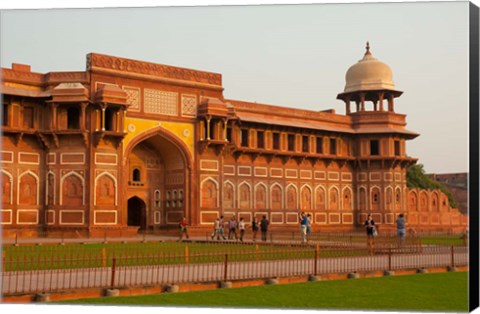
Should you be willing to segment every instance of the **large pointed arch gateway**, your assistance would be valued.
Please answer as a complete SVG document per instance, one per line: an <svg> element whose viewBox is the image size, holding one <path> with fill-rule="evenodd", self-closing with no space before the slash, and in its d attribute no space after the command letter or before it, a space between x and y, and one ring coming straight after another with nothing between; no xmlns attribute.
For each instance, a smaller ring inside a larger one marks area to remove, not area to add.
<svg viewBox="0 0 480 314"><path fill-rule="evenodd" d="M159 127L143 133L132 140L126 147L123 162L124 189L125 193L121 196L125 205L122 214L124 221L138 223L135 212L145 217L138 218L140 223L140 229L149 230L177 226L183 216L191 223L196 221L196 216L191 207L194 202L193 198L197 195L192 189L192 158L187 146L177 137L166 129ZM144 210L134 211L142 202L145 206ZM134 226L128 223L129 227Z"/></svg>

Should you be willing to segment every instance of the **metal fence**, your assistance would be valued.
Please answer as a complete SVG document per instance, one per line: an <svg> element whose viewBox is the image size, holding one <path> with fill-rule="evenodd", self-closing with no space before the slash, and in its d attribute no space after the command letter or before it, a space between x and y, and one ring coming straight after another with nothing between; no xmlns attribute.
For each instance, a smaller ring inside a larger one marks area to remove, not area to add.
<svg viewBox="0 0 480 314"><path fill-rule="evenodd" d="M267 250L257 250L253 245L251 250L207 253L192 253L187 252L148 254L136 254L131 252L112 256L105 254L61 255L46 257L32 257L27 255L23 258L10 258L4 254L0 281L2 294L7 295L48 292L68 291L89 288L114 288L150 286L172 284L212 282L296 276L406 269L457 266L466 266L468 262L467 246L425 246L420 248L416 246L390 247L377 248L374 254L370 254L365 248L326 248L317 246L281 246Z"/></svg>

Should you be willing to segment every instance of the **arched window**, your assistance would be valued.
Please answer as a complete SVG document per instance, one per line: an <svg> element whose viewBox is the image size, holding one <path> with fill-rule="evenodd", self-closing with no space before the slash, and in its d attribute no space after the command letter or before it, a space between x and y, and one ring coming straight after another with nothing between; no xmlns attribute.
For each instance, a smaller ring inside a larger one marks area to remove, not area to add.
<svg viewBox="0 0 480 314"><path fill-rule="evenodd" d="M139 169L137 168L136 167L133 171L132 180L135 182L140 182L141 180L141 173Z"/></svg>

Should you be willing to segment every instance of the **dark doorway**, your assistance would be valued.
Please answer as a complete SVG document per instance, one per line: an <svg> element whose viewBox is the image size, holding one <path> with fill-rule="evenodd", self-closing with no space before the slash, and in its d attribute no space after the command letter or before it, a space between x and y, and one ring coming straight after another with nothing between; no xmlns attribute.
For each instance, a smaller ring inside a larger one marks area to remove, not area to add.
<svg viewBox="0 0 480 314"><path fill-rule="evenodd" d="M140 227L140 230L145 230L146 228L146 206L144 201L137 197L133 197L128 200L128 226L136 226Z"/></svg>

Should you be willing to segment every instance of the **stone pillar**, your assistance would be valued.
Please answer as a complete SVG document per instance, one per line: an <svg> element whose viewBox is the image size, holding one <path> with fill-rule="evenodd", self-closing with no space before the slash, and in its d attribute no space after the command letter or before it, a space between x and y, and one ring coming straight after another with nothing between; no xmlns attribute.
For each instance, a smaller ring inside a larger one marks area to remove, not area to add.
<svg viewBox="0 0 480 314"><path fill-rule="evenodd" d="M83 102L81 104L81 111L80 124L80 128L83 132L86 128L86 108L88 104L89 103Z"/></svg>
<svg viewBox="0 0 480 314"><path fill-rule="evenodd" d="M351 113L350 100L348 96L345 100L346 110L346 114L350 114Z"/></svg>
<svg viewBox="0 0 480 314"><path fill-rule="evenodd" d="M119 132L120 128L121 118L120 119L121 115L120 117L120 111L117 111L116 114L116 120L115 129L112 131Z"/></svg>
<svg viewBox="0 0 480 314"><path fill-rule="evenodd" d="M206 118L207 122L207 140L211 140L210 133L210 129L211 117L208 117Z"/></svg>
<svg viewBox="0 0 480 314"><path fill-rule="evenodd" d="M200 131L199 129L200 136L200 140L202 140L202 142L205 138L205 123L202 119L199 124Z"/></svg>
<svg viewBox="0 0 480 314"><path fill-rule="evenodd" d="M126 122L127 112L126 108L122 108L123 118L122 124L122 128L124 133L127 133L127 124Z"/></svg>
<svg viewBox="0 0 480 314"><path fill-rule="evenodd" d="M56 103L52 103L50 104L51 108L51 115L52 113L50 124L50 130L57 130L57 110L58 104Z"/></svg>
<svg viewBox="0 0 480 314"><path fill-rule="evenodd" d="M223 128L224 127L223 131L224 135L224 140L227 141L227 127L228 119L224 118L226 119L223 119L224 124Z"/></svg>
<svg viewBox="0 0 480 314"><path fill-rule="evenodd" d="M388 111L390 112L394 112L394 97L393 95L389 95L388 100Z"/></svg>
<svg viewBox="0 0 480 314"><path fill-rule="evenodd" d="M380 107L379 109L380 111L384 111L383 102L384 97L384 93L383 92L379 92L378 95L379 99L379 103Z"/></svg>
<svg viewBox="0 0 480 314"><path fill-rule="evenodd" d="M106 106L107 105L103 104L101 110L102 110L101 115L101 130L104 131L105 131L105 116Z"/></svg>
<svg viewBox="0 0 480 314"><path fill-rule="evenodd" d="M360 97L361 111L365 111L365 95L364 93L360 93Z"/></svg>

